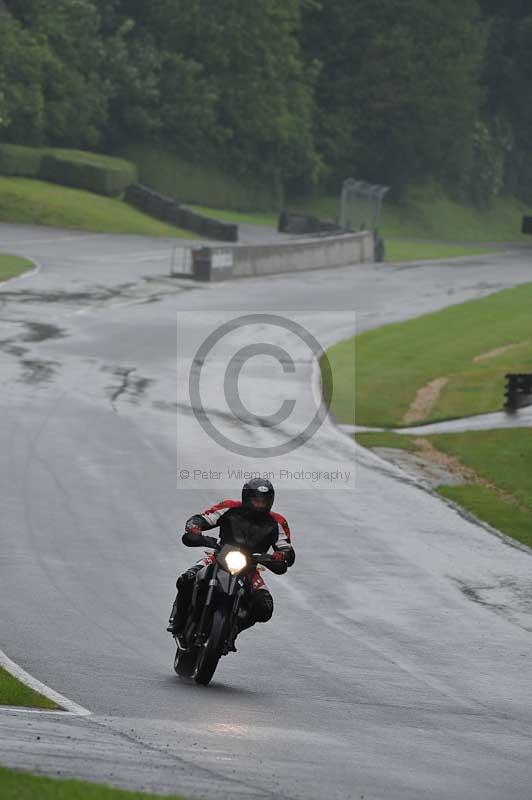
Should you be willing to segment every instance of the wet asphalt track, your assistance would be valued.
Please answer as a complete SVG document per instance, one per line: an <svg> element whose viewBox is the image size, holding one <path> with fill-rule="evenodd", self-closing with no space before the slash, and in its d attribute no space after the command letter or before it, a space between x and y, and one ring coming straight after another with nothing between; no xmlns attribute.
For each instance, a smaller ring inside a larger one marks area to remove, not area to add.
<svg viewBox="0 0 532 800"><path fill-rule="evenodd" d="M237 655L225 658L208 689L177 681L171 669L173 650L164 629L176 575L199 554L179 546L177 532L189 514L241 485L225 470L254 467L253 462L213 445L187 409L184 374L213 317L223 310L292 313L325 344L350 333L354 308L359 331L532 280L532 259L524 253L423 267L376 265L199 287L167 278L172 242L57 232L0 225L0 248L39 259L41 273L6 285L0 292L0 454L2 521L0 560L0 647L26 670L93 712L88 720L0 713L0 763L204 798L257 797L348 800L477 800L532 796L532 586L530 554L472 524L393 468L360 449L328 422L301 448L268 464L268 469L350 472L347 482L278 479L278 509L290 519L297 556L296 566L284 577L267 577L277 603L274 621L243 634ZM231 344L205 376L212 386L206 405L221 431L258 447L277 441L272 430L233 424L219 386ZM291 342L298 369L289 387L298 402L286 430L294 432L312 412L312 363L307 349ZM243 396L277 408L282 397L281 370L271 364L242 371ZM224 472L221 479L176 480L176 467ZM180 317L178 392L176 404L176 310L187 312ZM267 337L286 345L286 335L270 330ZM249 343L247 337L236 335L234 346Z"/></svg>

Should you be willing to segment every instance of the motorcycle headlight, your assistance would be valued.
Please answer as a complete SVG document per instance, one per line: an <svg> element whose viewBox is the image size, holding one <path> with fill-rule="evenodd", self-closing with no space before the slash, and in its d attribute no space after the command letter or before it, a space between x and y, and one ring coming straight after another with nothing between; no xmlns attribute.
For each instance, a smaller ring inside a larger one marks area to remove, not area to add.
<svg viewBox="0 0 532 800"><path fill-rule="evenodd" d="M237 574L245 568L247 564L247 560L245 555L238 550L234 550L229 552L225 557L225 561L228 571L233 575Z"/></svg>

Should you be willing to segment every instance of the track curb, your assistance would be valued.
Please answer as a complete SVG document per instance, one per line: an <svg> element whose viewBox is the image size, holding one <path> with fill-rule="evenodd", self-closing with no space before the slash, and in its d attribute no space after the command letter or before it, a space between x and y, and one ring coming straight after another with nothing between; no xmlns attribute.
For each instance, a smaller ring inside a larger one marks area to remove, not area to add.
<svg viewBox="0 0 532 800"><path fill-rule="evenodd" d="M89 716L92 712L62 695L29 674L13 661L0 649L0 665L15 678L33 690L44 696L59 706L57 711L46 709L31 709L31 713L52 713L67 714L78 716ZM0 706L0 710L19 711L24 710L24 707L5 706Z"/></svg>

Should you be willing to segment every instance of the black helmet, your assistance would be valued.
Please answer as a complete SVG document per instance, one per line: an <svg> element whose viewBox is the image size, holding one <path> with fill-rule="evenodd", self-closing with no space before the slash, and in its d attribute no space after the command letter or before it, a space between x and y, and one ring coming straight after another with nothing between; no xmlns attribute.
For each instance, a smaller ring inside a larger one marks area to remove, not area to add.
<svg viewBox="0 0 532 800"><path fill-rule="evenodd" d="M268 513L272 507L274 501L275 493L274 489L270 481L259 478L254 478L244 484L242 491L242 505L244 509L253 512L257 512Z"/></svg>

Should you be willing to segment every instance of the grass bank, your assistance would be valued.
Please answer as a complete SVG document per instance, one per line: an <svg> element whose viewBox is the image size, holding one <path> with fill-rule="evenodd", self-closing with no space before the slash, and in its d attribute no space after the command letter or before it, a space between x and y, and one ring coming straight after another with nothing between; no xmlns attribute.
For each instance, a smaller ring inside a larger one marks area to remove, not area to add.
<svg viewBox="0 0 532 800"><path fill-rule="evenodd" d="M341 423L383 427L408 425L406 416L419 396L420 390L428 391L429 396L425 414L417 421L428 422L485 413L502 409L506 372L532 372L532 329L530 323L530 309L532 305L532 284L527 284L480 299L450 307L442 311L363 333L351 340L332 347L328 353L335 380L331 410ZM355 403L351 389L354 360L356 364L356 384ZM432 391L429 384L440 379L442 383L441 389Z"/></svg>
<svg viewBox="0 0 532 800"><path fill-rule="evenodd" d="M532 334L530 323L532 283L402 323L367 332L331 348L328 354L335 382L331 407L339 422L363 424L393 428L405 424L405 413L423 410L423 396L426 402L420 423L453 417L460 417L502 409L506 372L532 372ZM443 483L436 490L443 496L459 504L480 519L532 548L532 482L532 435L526 428L423 436L400 435L393 431L359 434L355 437L358 443L369 448L397 448L414 452L430 462L435 462L460 479L460 484ZM354 363L356 367L356 389L354 402L352 388Z"/></svg>
<svg viewBox="0 0 532 800"><path fill-rule="evenodd" d="M447 469L461 476L464 482L460 485L439 485L435 491L465 508L480 519L522 543L532 547L532 485L530 481L532 470L532 435L526 430L505 430L480 431L418 437L388 433L357 434L355 438L362 446L374 449L384 447L405 449L423 456L427 452L422 443L430 443L432 456L445 453Z"/></svg>
<svg viewBox="0 0 532 800"><path fill-rule="evenodd" d="M0 221L22 224L31 224L96 232L186 238L194 238L192 234L154 219L134 209L122 201L101 196L89 192L31 179L0 177Z"/></svg>
<svg viewBox="0 0 532 800"><path fill-rule="evenodd" d="M0 667L0 705L28 707L47 709L58 709L57 705L48 699L21 683L5 670ZM0 790L0 796L4 796Z"/></svg>
<svg viewBox="0 0 532 800"><path fill-rule="evenodd" d="M126 791L75 780L63 780L36 776L7 769L0 767L0 795L3 800L53 800L163 800L157 795ZM170 800L183 800L182 796L174 795Z"/></svg>
<svg viewBox="0 0 532 800"><path fill-rule="evenodd" d="M530 243L530 238L520 233L522 214L527 212L527 206L513 196L503 196L496 198L490 208L482 209L460 203L451 198L436 185L409 188L403 203L399 204L385 200L383 204L380 230L385 238L428 240L458 244L510 242ZM306 210L319 216L335 218L338 213L338 197L324 196L305 204Z"/></svg>
<svg viewBox="0 0 532 800"><path fill-rule="evenodd" d="M7 254L0 254L0 282L10 279L24 273L33 268L33 263L27 259L20 257Z"/></svg>
<svg viewBox="0 0 532 800"><path fill-rule="evenodd" d="M439 259L453 259L487 254L496 252L502 248L487 247L481 244L454 244L445 242L412 240L393 237L385 237L385 262L402 262L421 261Z"/></svg>
<svg viewBox="0 0 532 800"><path fill-rule="evenodd" d="M265 211L274 210L282 206L282 192L273 174L269 183L264 179L258 180L251 176L246 180L220 168L214 164L201 163L184 160L171 151L144 144L131 144L122 149L121 154L136 164L141 182L162 193L171 195L183 203L204 204L218 208L239 211L255 210Z"/></svg>

